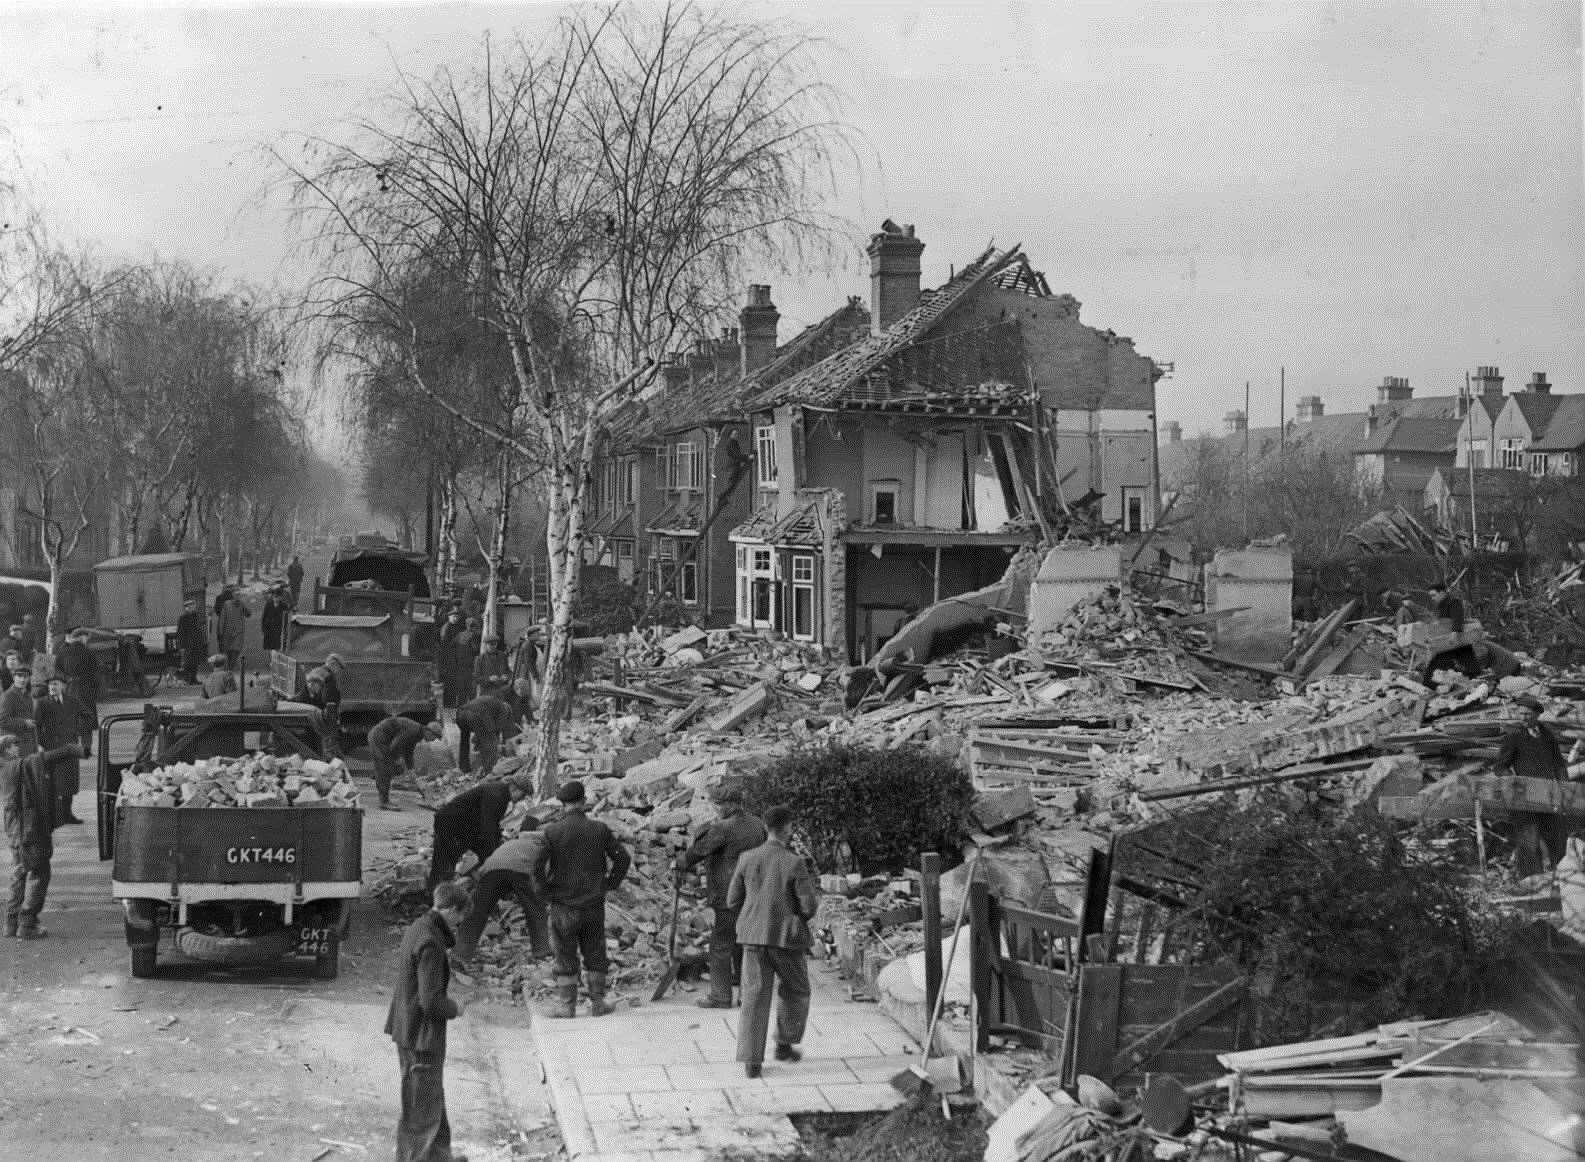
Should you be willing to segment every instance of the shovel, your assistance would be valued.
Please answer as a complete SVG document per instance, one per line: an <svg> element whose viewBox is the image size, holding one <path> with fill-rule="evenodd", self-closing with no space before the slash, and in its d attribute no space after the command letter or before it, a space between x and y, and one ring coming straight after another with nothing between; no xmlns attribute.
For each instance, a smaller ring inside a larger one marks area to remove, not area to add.
<svg viewBox="0 0 1585 1162"><path fill-rule="evenodd" d="M677 979L681 965L677 955L677 928L680 903L681 873L674 870L673 881L673 890L667 966L656 986L651 998L652 1003L661 1001Z"/></svg>
<svg viewBox="0 0 1585 1162"><path fill-rule="evenodd" d="M937 995L933 1012L927 1027L920 1061L890 1078L891 1087L907 1097L925 1091L943 1096L961 1091L962 1079L959 1060L956 1055L931 1058L934 1033L943 1011L948 982L943 980ZM975 879L978 857L978 852L971 859L960 899L946 961L948 972L954 963L970 888Z"/></svg>

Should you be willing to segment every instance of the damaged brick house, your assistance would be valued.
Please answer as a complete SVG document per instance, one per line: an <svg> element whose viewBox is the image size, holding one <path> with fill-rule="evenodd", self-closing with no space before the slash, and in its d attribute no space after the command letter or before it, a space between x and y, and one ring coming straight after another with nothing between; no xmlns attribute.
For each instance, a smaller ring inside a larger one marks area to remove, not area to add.
<svg viewBox="0 0 1585 1162"><path fill-rule="evenodd" d="M871 303L869 332L801 371L750 387L741 405L752 421L757 507L731 531L736 569L736 624L778 630L856 659L868 658L915 608L997 581L1015 550L1034 541L1071 505L1084 503L1125 531L1144 532L1156 518L1154 387L1160 370L1125 338L1081 324L1077 300L1054 293L1018 249L989 249L934 291L920 293L922 240L888 221L870 241Z"/></svg>
<svg viewBox="0 0 1585 1162"><path fill-rule="evenodd" d="M670 356L654 389L628 404L612 423L597 458L594 475L595 498L585 550L585 562L615 568L618 578L650 594L671 594L690 615L712 626L731 624L736 619L736 560L727 532L748 517L755 502L752 432L741 404L749 391L762 389L812 364L867 330L870 317L860 301L855 298L784 345L778 345L779 314L767 285L754 285L739 315L739 327L725 330L719 339L697 341L691 351Z"/></svg>

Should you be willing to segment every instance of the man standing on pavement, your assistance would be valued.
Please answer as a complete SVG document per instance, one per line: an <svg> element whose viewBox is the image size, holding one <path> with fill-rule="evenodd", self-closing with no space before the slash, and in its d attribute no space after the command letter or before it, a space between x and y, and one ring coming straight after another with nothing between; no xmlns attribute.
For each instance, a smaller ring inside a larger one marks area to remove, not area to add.
<svg viewBox="0 0 1585 1162"><path fill-rule="evenodd" d="M1538 699L1526 694L1514 700L1521 712L1521 721L1505 735L1493 767L1499 771L1506 769L1515 776L1562 782L1568 779L1568 769L1558 737L1550 726L1539 721L1544 707ZM1550 870L1563 855L1569 831L1567 820L1563 815L1532 812L1514 812L1515 869L1518 876L1524 878Z"/></svg>
<svg viewBox="0 0 1585 1162"><path fill-rule="evenodd" d="M285 632L289 610L285 590L273 589L267 596L261 615L261 630L262 646L265 651L284 650Z"/></svg>
<svg viewBox="0 0 1585 1162"><path fill-rule="evenodd" d="M744 810L740 790L727 784L716 788L713 799L719 814L678 859L678 871L684 872L705 863L709 900L714 918L709 947L709 995L697 1001L698 1007L726 1009L733 1006L733 986L741 975L743 952L737 940L738 909L728 905L728 894L739 856L765 843L768 834L762 823Z"/></svg>
<svg viewBox="0 0 1585 1162"><path fill-rule="evenodd" d="M246 620L252 615L240 597L234 594L220 607L217 617L217 635L220 651L226 655L228 669L236 670L244 648Z"/></svg>
<svg viewBox="0 0 1585 1162"><path fill-rule="evenodd" d="M56 758L75 758L79 748L73 743L60 752L39 753L20 757L14 736L0 734L0 814L10 849L12 863L9 899L5 919L5 935L25 939L39 939L48 934L38 923L50 881L54 830L60 821L57 816L58 801L48 764Z"/></svg>
<svg viewBox="0 0 1585 1162"><path fill-rule="evenodd" d="M181 657L181 676L184 683L195 686L198 682L198 665L207 652L208 639L204 618L196 600L190 598L184 600L182 613L178 619L176 631L176 645Z"/></svg>
<svg viewBox="0 0 1585 1162"><path fill-rule="evenodd" d="M463 887L449 882L433 889L433 908L406 929L398 953L397 973L384 1030L396 1043L401 1073L401 1112L397 1131L396 1162L466 1162L465 1157L451 1152L451 1131L445 1106L444 1079L447 1022L462 1016L467 1002L449 997L450 974L448 951L455 943L454 931L469 908L469 895Z"/></svg>
<svg viewBox="0 0 1585 1162"><path fill-rule="evenodd" d="M79 740L84 757L91 757L93 736L98 726L98 702L100 691L100 679L98 662L87 643L88 637L86 630L76 629L69 634L56 659L56 671L67 679L67 690L77 703L81 716L78 726Z"/></svg>
<svg viewBox="0 0 1585 1162"><path fill-rule="evenodd" d="M740 857L728 891L728 907L738 908L737 938L744 948L742 1013L739 1018L736 1059L743 1063L746 1077L757 1078L761 1075L774 984L780 981L774 1059L791 1063L802 1059L797 1047L805 1032L811 997L807 960L812 941L808 924L819 904L814 882L805 860L790 849L792 809L775 805L764 814L767 842Z"/></svg>
<svg viewBox="0 0 1585 1162"><path fill-rule="evenodd" d="M58 802L56 824L80 824L84 822L73 813L73 799L80 789L80 748L76 746L82 713L76 701L67 691L65 679L57 674L48 680L47 695L35 702L34 717L40 751L49 753L47 767L54 781Z"/></svg>
<svg viewBox="0 0 1585 1162"><path fill-rule="evenodd" d="M373 776L377 790L380 809L398 810L390 800L392 782L404 767L407 771L412 772L415 749L419 742L438 739L441 735L441 727L436 723L421 724L410 718L393 715L381 721L370 731L367 739L373 761Z"/></svg>
<svg viewBox="0 0 1585 1162"><path fill-rule="evenodd" d="M436 811L433 826L432 861L427 886L431 889L452 876L457 862L464 853L472 851L482 863L501 845L501 821L510 805L523 799L533 788L533 776L521 775L508 780L488 780L455 795Z"/></svg>
<svg viewBox="0 0 1585 1162"><path fill-rule="evenodd" d="M459 731L458 764L463 773L471 770L471 753L474 743L478 747L480 772L486 776L490 775L499 757L501 742L512 734L514 725L511 708L503 699L492 693L479 695L457 710L456 721Z"/></svg>
<svg viewBox="0 0 1585 1162"><path fill-rule="evenodd" d="M551 954L545 902L533 878L534 864L544 843L544 833L537 829L537 821L530 816L524 820L517 837L502 843L480 866L473 893L470 911L458 930L456 958L465 963L476 955L479 940L498 902L509 897L515 898L523 912L528 925L532 955L536 960Z"/></svg>
<svg viewBox="0 0 1585 1162"><path fill-rule="evenodd" d="M580 960L585 974L591 1014L597 1017L614 1011L605 999L608 965L605 931L605 894L619 887L631 864L630 855L604 822L589 819L584 785L574 779L561 786L556 794L562 805L562 815L544 828L546 842L534 861L534 878L547 885L554 976L558 1000L548 1015L554 1018L571 1019L576 1013Z"/></svg>
<svg viewBox="0 0 1585 1162"><path fill-rule="evenodd" d="M287 568L286 573L289 588L290 608L297 609L304 574L304 570L298 555L294 554Z"/></svg>

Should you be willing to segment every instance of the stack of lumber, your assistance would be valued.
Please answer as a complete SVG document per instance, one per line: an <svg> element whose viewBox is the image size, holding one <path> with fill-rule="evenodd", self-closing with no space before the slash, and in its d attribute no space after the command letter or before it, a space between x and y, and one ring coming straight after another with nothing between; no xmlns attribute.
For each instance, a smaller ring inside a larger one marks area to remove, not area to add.
<svg viewBox="0 0 1585 1162"><path fill-rule="evenodd" d="M118 794L118 804L137 806L203 808L319 806L357 807L359 794L340 758L326 762L295 755L283 758L271 755L254 754L236 758L220 756L159 767L144 773L126 773Z"/></svg>
<svg viewBox="0 0 1585 1162"><path fill-rule="evenodd" d="M1561 1080L1579 1077L1579 1044L1542 1042L1511 1017L1487 1012L1439 1021L1409 1021L1390 1024L1356 1035L1220 1054L1217 1060L1231 1073L1218 1084L1229 1091L1230 1107L1252 1118L1324 1118L1345 1111L1370 1109L1382 1101L1382 1082L1402 1077L1458 1076L1499 1079Z"/></svg>

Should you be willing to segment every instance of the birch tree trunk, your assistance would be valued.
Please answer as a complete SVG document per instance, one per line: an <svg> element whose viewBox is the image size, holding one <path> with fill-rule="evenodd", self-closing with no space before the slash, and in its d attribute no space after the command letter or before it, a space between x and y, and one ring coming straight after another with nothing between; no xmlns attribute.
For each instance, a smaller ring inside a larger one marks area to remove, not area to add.
<svg viewBox="0 0 1585 1162"><path fill-rule="evenodd" d="M480 653L487 652L483 638L492 633L499 634L501 629L498 617L500 594L500 575L506 556L508 529L510 521L513 465L510 446L503 445L498 451L497 468L498 505L487 561L489 572L484 613L485 634L481 636Z"/></svg>
<svg viewBox="0 0 1585 1162"><path fill-rule="evenodd" d="M441 500L438 536L436 578L438 587L441 593L449 591L453 584L455 576L457 548L456 541L457 507L456 484L454 477L446 476L440 482Z"/></svg>

